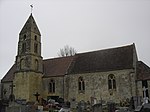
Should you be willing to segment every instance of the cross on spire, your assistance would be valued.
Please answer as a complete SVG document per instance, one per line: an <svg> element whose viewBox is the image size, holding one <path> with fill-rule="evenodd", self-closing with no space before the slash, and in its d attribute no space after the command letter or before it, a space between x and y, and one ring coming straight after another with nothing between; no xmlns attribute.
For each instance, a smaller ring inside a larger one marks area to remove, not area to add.
<svg viewBox="0 0 150 112"><path fill-rule="evenodd" d="M30 5L31 9L31 14L33 10L33 4Z"/></svg>

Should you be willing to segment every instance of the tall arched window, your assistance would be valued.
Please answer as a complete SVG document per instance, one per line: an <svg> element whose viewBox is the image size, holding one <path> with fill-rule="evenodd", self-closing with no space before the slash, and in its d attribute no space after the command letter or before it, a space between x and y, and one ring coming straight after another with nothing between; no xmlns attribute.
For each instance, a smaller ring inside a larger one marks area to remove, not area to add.
<svg viewBox="0 0 150 112"><path fill-rule="evenodd" d="M39 63L37 59L35 59L35 70L38 70L39 66Z"/></svg>
<svg viewBox="0 0 150 112"><path fill-rule="evenodd" d="M115 76L112 74L111 73L108 77L108 87L109 91L111 89L116 89L116 83Z"/></svg>
<svg viewBox="0 0 150 112"><path fill-rule="evenodd" d="M55 82L52 78L52 80L50 80L49 87L49 93L55 93Z"/></svg>
<svg viewBox="0 0 150 112"><path fill-rule="evenodd" d="M36 43L34 43L34 52L37 53L38 53L38 44Z"/></svg>
<svg viewBox="0 0 150 112"><path fill-rule="evenodd" d="M22 46L22 53L25 53L26 51L26 43L23 43Z"/></svg>
<svg viewBox="0 0 150 112"><path fill-rule="evenodd" d="M25 65L25 63L24 59L21 59L20 64L20 68L21 70L24 69Z"/></svg>
<svg viewBox="0 0 150 112"><path fill-rule="evenodd" d="M37 36L35 34L35 41L37 41Z"/></svg>
<svg viewBox="0 0 150 112"><path fill-rule="evenodd" d="M78 89L80 93L84 93L85 91L85 83L82 77L79 77L78 82Z"/></svg>
<svg viewBox="0 0 150 112"><path fill-rule="evenodd" d="M23 40L26 40L26 35L24 35L23 38Z"/></svg>

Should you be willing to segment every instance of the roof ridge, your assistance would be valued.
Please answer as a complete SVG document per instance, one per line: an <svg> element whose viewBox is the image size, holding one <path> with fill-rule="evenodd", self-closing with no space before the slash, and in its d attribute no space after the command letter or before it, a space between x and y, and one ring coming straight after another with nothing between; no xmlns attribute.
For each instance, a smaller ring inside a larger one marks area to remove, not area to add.
<svg viewBox="0 0 150 112"><path fill-rule="evenodd" d="M73 56L69 56L59 57L55 57L44 59L42 60L44 61L51 60L64 58L73 57L76 55L84 54L97 52L101 51L110 50L122 48L134 46L134 42L133 44L121 46L119 47L120 46L116 47L107 48L105 49L106 48L103 49L90 51L85 52L77 53Z"/></svg>
<svg viewBox="0 0 150 112"><path fill-rule="evenodd" d="M130 47L134 46L135 44L133 42L133 44L121 46L116 47L106 48L98 50L90 51L78 53L76 55L84 54L97 52L102 51L111 50L123 48Z"/></svg>
<svg viewBox="0 0 150 112"><path fill-rule="evenodd" d="M45 61L49 60L60 59L73 57L75 56L67 56L63 57L56 57L44 59L42 60Z"/></svg>

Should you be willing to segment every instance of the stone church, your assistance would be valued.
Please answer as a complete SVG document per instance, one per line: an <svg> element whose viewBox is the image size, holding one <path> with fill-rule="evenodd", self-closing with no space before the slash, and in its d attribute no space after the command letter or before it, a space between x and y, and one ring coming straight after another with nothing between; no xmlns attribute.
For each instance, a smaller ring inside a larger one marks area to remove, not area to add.
<svg viewBox="0 0 150 112"><path fill-rule="evenodd" d="M25 24L21 30L19 34L19 39L16 60L15 62L3 78L1 82L2 84L2 98L9 98L10 94L14 94L15 99L24 99L27 101L35 101L36 99L34 95L37 91L40 95L40 97L46 100L50 98L53 99L62 98L66 101L76 100L78 102L82 100L91 102L92 98L99 100L101 99L107 102L112 101L118 103L123 100L128 99L134 96L139 96L143 97L143 87L147 88L146 91L146 96L149 97L150 95L150 68L143 62L138 60L135 44L128 45L115 48L106 49L83 53L79 53L73 56L53 58L49 59L44 59L41 55L41 34L36 23L32 13L31 14Z"/></svg>

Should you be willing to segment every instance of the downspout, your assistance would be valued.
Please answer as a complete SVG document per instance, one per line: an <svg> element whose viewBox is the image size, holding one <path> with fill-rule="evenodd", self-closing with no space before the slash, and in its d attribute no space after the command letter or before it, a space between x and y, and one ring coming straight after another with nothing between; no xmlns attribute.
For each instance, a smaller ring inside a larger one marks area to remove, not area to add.
<svg viewBox="0 0 150 112"><path fill-rule="evenodd" d="M135 45L133 42L133 67L135 74L135 78L134 76L135 80L135 95L138 96L138 92L137 94L138 91L137 82L137 70L138 58Z"/></svg>
<svg viewBox="0 0 150 112"><path fill-rule="evenodd" d="M131 96L133 96L133 88L132 85L133 87L132 80L133 74L136 72L129 72L129 75L130 87ZM136 85L136 84L135 83L135 85Z"/></svg>
<svg viewBox="0 0 150 112"><path fill-rule="evenodd" d="M1 94L0 98L3 99L4 97L3 98L4 87L2 81L0 87L1 85Z"/></svg>
<svg viewBox="0 0 150 112"><path fill-rule="evenodd" d="M64 77L66 76L63 76L63 100L65 96L64 95L64 86L65 88L64 81Z"/></svg>

